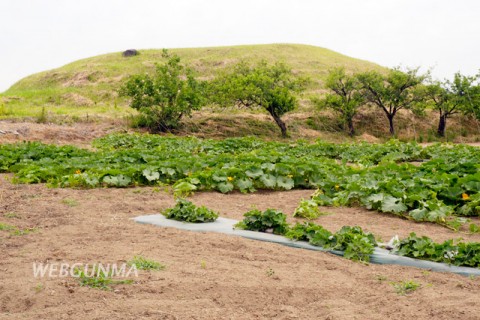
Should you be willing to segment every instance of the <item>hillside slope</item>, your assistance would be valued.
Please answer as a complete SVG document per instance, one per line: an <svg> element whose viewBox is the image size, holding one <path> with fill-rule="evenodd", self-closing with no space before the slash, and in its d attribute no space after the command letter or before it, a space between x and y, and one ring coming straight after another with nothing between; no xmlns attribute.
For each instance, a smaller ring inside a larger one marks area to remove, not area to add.
<svg viewBox="0 0 480 320"><path fill-rule="evenodd" d="M85 113L96 114L104 114L115 117L129 112L124 99L118 98L117 91L122 81L130 75L147 72L153 72L155 63L163 61L161 48L156 50L140 50L140 55L126 58L119 52L102 55L77 61L59 68L32 75L21 80L0 96L0 105L4 105L0 112L0 117L9 115L21 116L36 115L44 107L50 112L56 114L84 115ZM183 62L194 68L200 77L210 77L223 68L230 66L243 59L250 61L258 61L264 59L270 62L282 61L290 65L296 74L308 76L312 79L312 85L307 91L306 95L322 89L322 81L330 69L336 66L344 66L349 73L374 69L382 70L383 68L373 63L349 57L327 49L307 45L285 44L270 44L204 48L170 49L170 52L180 55Z"/></svg>

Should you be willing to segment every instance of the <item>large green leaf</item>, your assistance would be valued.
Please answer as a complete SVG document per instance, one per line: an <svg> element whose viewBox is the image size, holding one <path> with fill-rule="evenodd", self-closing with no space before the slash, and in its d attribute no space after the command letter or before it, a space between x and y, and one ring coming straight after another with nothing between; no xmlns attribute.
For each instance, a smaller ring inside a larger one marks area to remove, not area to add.
<svg viewBox="0 0 480 320"><path fill-rule="evenodd" d="M159 179L160 177L160 175L158 171L155 171L151 169L144 169L142 172L143 176L149 181L155 181Z"/></svg>
<svg viewBox="0 0 480 320"><path fill-rule="evenodd" d="M275 170L275 164L271 163L262 163L261 168L267 170L267 171L271 171Z"/></svg>
<svg viewBox="0 0 480 320"><path fill-rule="evenodd" d="M384 194L382 193L375 193L377 194L373 194L367 197L364 202L367 209L379 209L384 198Z"/></svg>
<svg viewBox="0 0 480 320"><path fill-rule="evenodd" d="M428 215L428 209L424 208L417 208L417 209L410 211L409 214L412 218L418 221L425 221Z"/></svg>
<svg viewBox="0 0 480 320"><path fill-rule="evenodd" d="M284 176L278 176L277 179L277 186L286 190L289 190L293 188L294 186L294 181L292 178Z"/></svg>
<svg viewBox="0 0 480 320"><path fill-rule="evenodd" d="M245 174L249 177L254 179L259 177L263 175L264 173L262 172L264 171L259 168L250 168L249 170L245 171Z"/></svg>
<svg viewBox="0 0 480 320"><path fill-rule="evenodd" d="M234 185L232 183L228 182L221 182L217 184L217 188L220 192L225 193L227 193L233 190L234 189Z"/></svg>
<svg viewBox="0 0 480 320"><path fill-rule="evenodd" d="M108 185L119 187L125 187L129 185L131 181L132 180L128 177L120 174L121 175L111 176L105 176L102 181Z"/></svg>
<svg viewBox="0 0 480 320"><path fill-rule="evenodd" d="M384 212L404 213L408 208L403 204L402 199L397 198L390 196L385 196L382 201L381 210Z"/></svg>
<svg viewBox="0 0 480 320"><path fill-rule="evenodd" d="M235 181L236 186L241 190L239 191L245 192L250 190L253 186L252 181L247 178L242 178L244 179L239 179Z"/></svg>
<svg viewBox="0 0 480 320"><path fill-rule="evenodd" d="M275 187L277 182L277 178L273 175L269 174L265 174L260 177L260 180L266 188L273 188Z"/></svg>
<svg viewBox="0 0 480 320"><path fill-rule="evenodd" d="M227 181L228 177L227 177L226 173L222 172L216 172L212 175L212 179L217 182L220 182Z"/></svg>
<svg viewBox="0 0 480 320"><path fill-rule="evenodd" d="M160 170L163 174L171 176L175 175L176 172L175 169L166 167L162 167Z"/></svg>

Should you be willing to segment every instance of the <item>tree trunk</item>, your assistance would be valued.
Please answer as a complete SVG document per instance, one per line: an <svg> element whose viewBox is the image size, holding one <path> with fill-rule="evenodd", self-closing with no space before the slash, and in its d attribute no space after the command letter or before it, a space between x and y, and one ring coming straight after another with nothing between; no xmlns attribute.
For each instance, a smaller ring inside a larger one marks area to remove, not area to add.
<svg viewBox="0 0 480 320"><path fill-rule="evenodd" d="M287 137L287 128L285 123L279 116L274 113L271 113L271 115L280 129L283 138Z"/></svg>
<svg viewBox="0 0 480 320"><path fill-rule="evenodd" d="M439 119L439 123L437 132L438 136L443 137L445 137L446 128L446 124L447 116L446 114L441 114Z"/></svg>
<svg viewBox="0 0 480 320"><path fill-rule="evenodd" d="M394 136L395 134L395 132L393 122L394 114L387 114L387 115L389 122L389 130L391 135Z"/></svg>
<svg viewBox="0 0 480 320"><path fill-rule="evenodd" d="M352 137L354 136L355 132L353 124L353 119L351 118L347 120L348 130L349 135Z"/></svg>

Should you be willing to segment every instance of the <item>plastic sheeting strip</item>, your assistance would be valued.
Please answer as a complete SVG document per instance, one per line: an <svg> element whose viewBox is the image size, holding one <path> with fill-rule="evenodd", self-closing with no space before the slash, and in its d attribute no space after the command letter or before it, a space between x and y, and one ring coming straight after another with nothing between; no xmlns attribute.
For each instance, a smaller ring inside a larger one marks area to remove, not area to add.
<svg viewBox="0 0 480 320"><path fill-rule="evenodd" d="M276 243L292 247L332 253L336 255L343 256L343 251L328 250L321 247L315 246L303 241L292 241L282 236L273 234L251 231L235 229L233 227L238 221L233 219L219 218L214 222L206 223L189 223L168 219L157 213L156 215L146 215L133 218L134 221L144 224L150 224L163 227L170 227L184 230L200 232L212 232L221 233L229 235L239 236L250 239ZM480 276L480 269L467 267L461 267L440 263L400 256L391 253L387 250L376 247L373 254L370 255L370 262L378 264L394 264L404 266L421 268L441 272L449 272L467 276L473 275Z"/></svg>

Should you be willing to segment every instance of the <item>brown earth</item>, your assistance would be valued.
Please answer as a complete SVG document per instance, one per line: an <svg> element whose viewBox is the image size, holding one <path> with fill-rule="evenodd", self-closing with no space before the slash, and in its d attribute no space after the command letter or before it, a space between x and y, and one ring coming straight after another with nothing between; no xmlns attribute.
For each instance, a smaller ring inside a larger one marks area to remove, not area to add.
<svg viewBox="0 0 480 320"><path fill-rule="evenodd" d="M0 319L265 319L479 319L480 293L480 279L397 266L356 263L327 253L315 252L214 233L197 233L134 223L130 218L160 211L174 204L173 196L165 190L151 187L138 188L77 190L73 189L51 189L44 185L17 185L10 182L12 175L0 174L0 224L15 226L23 230L33 230L23 235L15 235L9 230L0 230ZM74 277L34 277L32 263L124 263L136 255L141 255L167 265L164 271L140 271L133 284L115 286L110 292L81 286ZM315 221L334 231L345 225L359 225L386 241L396 234L402 237L413 231L420 235L427 235L438 241L460 237L470 241L480 241L480 235L467 235L453 232L437 225L417 223L357 208L325 208L321 210L330 213ZM299 200L310 196L311 190L296 190L287 192L259 192L252 194L197 193L190 199L195 203L219 211L222 216L238 219L255 205L258 209L277 208L290 215L290 222L296 221L291 215ZM54 143L69 142L83 146L94 137L102 135L115 128L82 125L80 130L65 128L69 135L58 131L50 136L44 134L52 127L28 126L30 134L35 131L38 139ZM407 295L396 294L392 282L416 281L422 287Z"/></svg>
<svg viewBox="0 0 480 320"><path fill-rule="evenodd" d="M43 123L21 122L2 120L0 123L0 143L13 143L25 141L39 141L44 143L61 145L70 144L85 148L89 148L92 141L107 134L117 132L126 132L124 125L120 125L113 122L109 123L107 122L101 123L91 122L75 123L71 125L63 125L50 123L44 124Z"/></svg>

